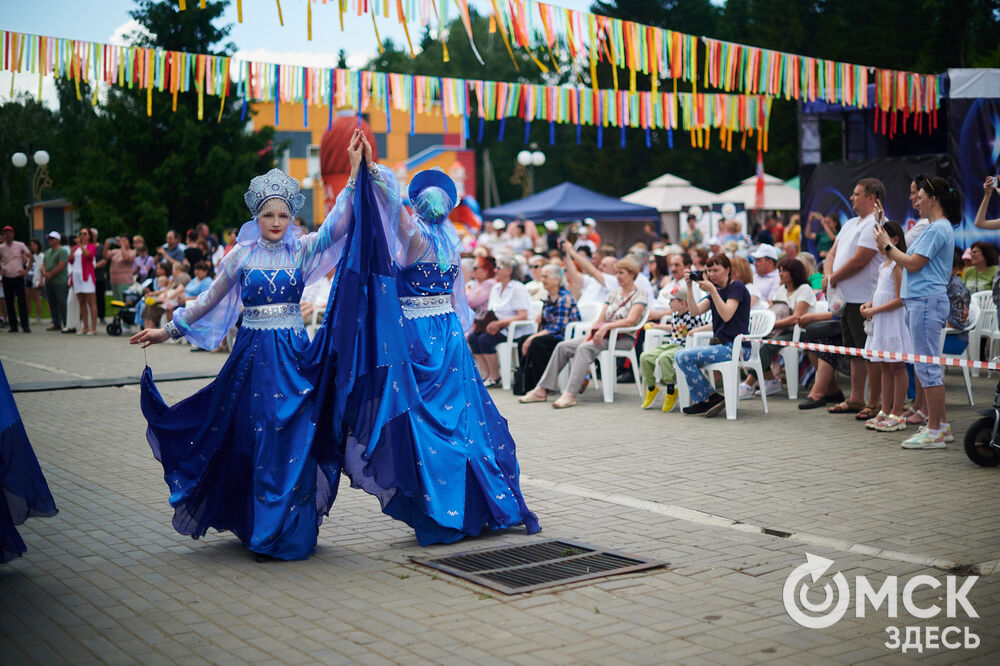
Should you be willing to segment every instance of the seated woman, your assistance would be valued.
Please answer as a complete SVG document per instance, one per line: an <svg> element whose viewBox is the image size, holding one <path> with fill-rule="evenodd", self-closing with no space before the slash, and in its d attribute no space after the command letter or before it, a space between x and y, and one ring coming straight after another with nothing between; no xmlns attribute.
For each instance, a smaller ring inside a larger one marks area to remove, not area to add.
<svg viewBox="0 0 1000 666"><path fill-rule="evenodd" d="M564 339L566 326L570 323L582 320L575 300L564 284L564 269L554 264L548 264L541 267L539 279L545 290L542 312L539 317L537 333L517 339L521 371L524 375L524 386L533 386L537 384L557 344Z"/></svg>
<svg viewBox="0 0 1000 666"><path fill-rule="evenodd" d="M485 310L496 317L487 323L484 330L478 331L474 328L467 336L468 343L480 373L484 378L484 385L488 388L498 385L500 381L499 364L495 346L506 339L508 325L515 321L527 319L531 300L527 290L518 278L519 264L514 258L507 256L496 261L496 283L492 286Z"/></svg>
<svg viewBox="0 0 1000 666"><path fill-rule="evenodd" d="M636 287L635 281L640 269L634 259L627 257L617 261L614 265L619 288L609 294L587 337L563 341L557 344L553 353L538 384L528 393L518 400L523 403L546 401L548 392L557 392L559 375L565 365L570 364L569 380L565 390L552 406L558 409L570 407L576 404L575 394L581 391L590 365L600 352L608 348L608 335L612 329L637 326L648 304L648 296L643 290ZM634 335L618 335L615 348L627 349L635 344Z"/></svg>
<svg viewBox="0 0 1000 666"><path fill-rule="evenodd" d="M468 304L477 317L487 312L487 305L492 288L496 283L495 275L496 271L496 261L492 256L486 255L475 256L475 262L472 272L473 279L469 283L467 291Z"/></svg>
<svg viewBox="0 0 1000 666"><path fill-rule="evenodd" d="M742 283L750 294L750 300L751 310L768 309L769 305L767 300L763 298L759 288L754 283L754 272L748 260L740 255L730 257L731 267L731 274L733 279Z"/></svg>
<svg viewBox="0 0 1000 666"><path fill-rule="evenodd" d="M778 264L780 284L772 301L772 307L777 317L772 332L767 338L781 340L792 340L794 327L800 317L812 310L816 302L815 295L809 283L805 265L796 259L786 259ZM782 389L780 378L780 367L775 362L782 347L764 344L760 349L761 366L765 369L765 384L764 389L768 395L779 393ZM751 373L739 388L739 400L753 397L757 378ZM798 377L786 377L787 382L798 381Z"/></svg>
<svg viewBox="0 0 1000 666"><path fill-rule="evenodd" d="M727 256L719 253L708 260L706 270L707 278L697 283L709 297L699 302L694 301L690 271L685 274L689 310L698 316L711 309L713 333L712 344L683 350L675 355L675 365L683 373L689 387L692 404L682 410L686 414L701 414L711 418L724 408L724 399L708 381L701 371L702 366L731 359L733 341L738 335L748 333L750 317L750 295L745 285L739 280L733 278L732 264Z"/></svg>
<svg viewBox="0 0 1000 666"><path fill-rule="evenodd" d="M986 290L990 290L998 269L998 252L992 244L984 241L979 241L972 244L969 250L971 265L960 272L961 281L965 284L969 292L974 292Z"/></svg>

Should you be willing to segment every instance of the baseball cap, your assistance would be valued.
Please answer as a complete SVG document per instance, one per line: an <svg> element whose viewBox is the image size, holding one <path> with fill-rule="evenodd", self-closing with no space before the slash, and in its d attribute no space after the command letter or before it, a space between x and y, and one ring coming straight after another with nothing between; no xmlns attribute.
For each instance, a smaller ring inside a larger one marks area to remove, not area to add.
<svg viewBox="0 0 1000 666"><path fill-rule="evenodd" d="M769 258L775 261L778 259L778 252L771 244L761 243L750 256L756 259L763 258Z"/></svg>
<svg viewBox="0 0 1000 666"><path fill-rule="evenodd" d="M13 232L14 230L12 226L8 225L3 227L2 232L5 232L9 230Z"/></svg>
<svg viewBox="0 0 1000 666"><path fill-rule="evenodd" d="M61 235L56 231L52 231L47 234L48 239L49 238L60 239L61 241Z"/></svg>
<svg viewBox="0 0 1000 666"><path fill-rule="evenodd" d="M588 226L595 227L596 227L596 222L593 218L589 217L583 220L583 224Z"/></svg>

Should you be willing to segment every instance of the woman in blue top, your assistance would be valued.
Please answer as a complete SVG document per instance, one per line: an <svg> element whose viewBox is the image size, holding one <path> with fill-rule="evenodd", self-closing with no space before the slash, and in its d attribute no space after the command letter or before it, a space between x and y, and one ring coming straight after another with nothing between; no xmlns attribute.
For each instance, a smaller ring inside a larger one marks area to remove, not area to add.
<svg viewBox="0 0 1000 666"><path fill-rule="evenodd" d="M954 244L953 227L961 222L961 194L943 178L918 176L915 182L917 187L916 206L920 215L932 222L904 253L895 247L881 223L885 216L880 203L876 203L875 213L879 223L875 228L875 240L888 257L904 269L900 293L906 309L907 324L913 343L913 353L934 356L939 353L941 333L948 319L950 306L947 290L952 271ZM945 412L945 393L940 365L918 363L913 367L928 410L928 424L901 444L907 449L942 449L954 439Z"/></svg>
<svg viewBox="0 0 1000 666"><path fill-rule="evenodd" d="M751 301L750 293L741 281L732 279L732 264L725 254L717 254L708 260L705 272L709 278L696 283L709 296L696 303L690 271L685 274L689 312L696 316L712 310L713 345L689 348L678 352L675 358L675 365L684 375L690 389L691 405L682 409L684 414L702 414L709 418L717 414L725 407L723 396L717 393L699 369L704 365L729 360L732 355L732 344L737 335L749 333Z"/></svg>

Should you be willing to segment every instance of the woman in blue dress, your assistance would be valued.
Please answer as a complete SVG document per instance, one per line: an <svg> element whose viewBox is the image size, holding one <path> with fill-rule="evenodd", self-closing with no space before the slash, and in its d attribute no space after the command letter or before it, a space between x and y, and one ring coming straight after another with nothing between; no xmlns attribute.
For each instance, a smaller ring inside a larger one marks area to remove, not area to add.
<svg viewBox="0 0 1000 666"><path fill-rule="evenodd" d="M319 525L334 501L339 480L339 461L329 447L314 447L315 424L312 368L299 303L304 285L320 278L336 265L352 220L353 186L344 190L319 231L299 237L290 223L305 201L296 180L275 169L252 180L244 199L255 218L241 227L236 246L222 259L211 287L186 307L178 309L165 328L143 330L129 340L144 346L182 337L203 349L215 349L237 322L242 304L242 322L229 358L212 383L194 395L170 407L160 397L148 366L143 374L141 407L148 422L147 438L157 459L161 462L171 494L175 530L197 539L210 529L232 531L258 559L303 560L315 551ZM349 152L355 178L363 157L356 131Z"/></svg>
<svg viewBox="0 0 1000 666"><path fill-rule="evenodd" d="M323 352L330 357L355 359L350 368L341 363L332 403L338 412L332 430L345 436L339 441L344 470L355 485L379 497L384 512L412 526L420 544L449 543L484 531L523 524L529 534L540 530L536 517L528 510L519 487L519 471L514 444L505 419L500 415L480 377L464 337L472 322L460 268L460 242L447 216L458 201L455 183L439 169L419 172L407 190L415 212L411 216L402 205L398 184L391 170L375 165L360 171L354 237L344 253L336 280L343 281L360 269L358 286L337 290L331 300L332 324L342 332L350 322L357 322L357 338L351 344ZM371 148L362 135L366 160L371 165Z"/></svg>
<svg viewBox="0 0 1000 666"><path fill-rule="evenodd" d="M0 363L0 565L19 557L27 550L16 528L29 517L48 517L58 513L55 504L26 433L3 368Z"/></svg>

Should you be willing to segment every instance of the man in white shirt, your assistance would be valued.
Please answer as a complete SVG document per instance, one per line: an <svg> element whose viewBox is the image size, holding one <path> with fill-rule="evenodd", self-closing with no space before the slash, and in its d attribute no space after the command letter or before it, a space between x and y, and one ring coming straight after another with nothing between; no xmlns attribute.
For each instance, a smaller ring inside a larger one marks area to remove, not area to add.
<svg viewBox="0 0 1000 666"><path fill-rule="evenodd" d="M875 178L863 178L856 185L850 198L856 216L845 223L838 234L824 264L823 288L838 287L847 306L841 316L843 345L850 347L863 348L867 338L863 326L864 319L860 313L860 305L870 300L877 280L881 260L873 233L875 222L874 211L877 203L884 200L885 190L883 183ZM877 404L881 391L880 372L869 372L869 363L863 358L851 357L851 392L847 400L827 410L836 413L856 413L864 403L865 380L867 376L872 404Z"/></svg>
<svg viewBox="0 0 1000 666"><path fill-rule="evenodd" d="M774 246L766 243L761 243L750 256L754 259L754 267L755 271L754 284L760 293L761 298L770 301L780 286L780 277L777 268L778 253Z"/></svg>
<svg viewBox="0 0 1000 666"><path fill-rule="evenodd" d="M579 304L594 302L603 303L611 291L618 287L614 272L615 257L605 255L596 266L582 253L573 248L568 241L562 241L562 249L566 259L565 263L567 286Z"/></svg>

